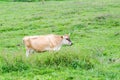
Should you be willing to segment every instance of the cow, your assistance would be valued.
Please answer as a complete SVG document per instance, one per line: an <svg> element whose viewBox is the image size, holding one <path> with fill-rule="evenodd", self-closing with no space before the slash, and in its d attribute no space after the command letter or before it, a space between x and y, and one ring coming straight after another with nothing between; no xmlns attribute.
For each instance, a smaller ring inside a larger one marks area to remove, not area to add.
<svg viewBox="0 0 120 80"><path fill-rule="evenodd" d="M59 51L62 45L67 45L71 46L73 44L70 39L69 35L65 34L67 35L62 35L48 34L49 35L44 35L30 36L26 36L23 38L23 42L26 48L26 55L28 58L28 55L34 51L40 52L47 51Z"/></svg>

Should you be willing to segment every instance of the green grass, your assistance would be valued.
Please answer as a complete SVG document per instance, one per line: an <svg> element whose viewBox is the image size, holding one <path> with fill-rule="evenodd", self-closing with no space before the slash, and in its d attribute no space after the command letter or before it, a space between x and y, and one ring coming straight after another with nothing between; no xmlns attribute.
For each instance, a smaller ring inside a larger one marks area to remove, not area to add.
<svg viewBox="0 0 120 80"><path fill-rule="evenodd" d="M119 80L120 78L120 42L119 44L120 38L120 0L88 0L73 0L69 1L67 0L65 1L47 1L43 4L40 2L5 2L1 1L0 4L0 80ZM22 42L22 37L29 35L35 35L52 34L50 33L63 35L66 34L71 33L71 39L74 44L73 46L63 46L59 52L48 52L31 54L27 59L25 53L25 48Z"/></svg>

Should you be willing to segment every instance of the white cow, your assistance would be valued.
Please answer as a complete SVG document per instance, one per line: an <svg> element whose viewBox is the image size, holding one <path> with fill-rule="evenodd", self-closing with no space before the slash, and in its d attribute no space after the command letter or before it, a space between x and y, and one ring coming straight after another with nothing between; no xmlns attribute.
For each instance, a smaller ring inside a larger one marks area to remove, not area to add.
<svg viewBox="0 0 120 80"><path fill-rule="evenodd" d="M29 54L30 53L35 50L36 51L41 52L44 51L48 51L46 50L51 51L51 50L55 51L59 51L62 45L72 45L72 43L69 37L69 35L62 35L64 36L59 35L50 34L48 35L33 36L25 36L23 39L24 44L25 44L26 50L26 54L27 58Z"/></svg>

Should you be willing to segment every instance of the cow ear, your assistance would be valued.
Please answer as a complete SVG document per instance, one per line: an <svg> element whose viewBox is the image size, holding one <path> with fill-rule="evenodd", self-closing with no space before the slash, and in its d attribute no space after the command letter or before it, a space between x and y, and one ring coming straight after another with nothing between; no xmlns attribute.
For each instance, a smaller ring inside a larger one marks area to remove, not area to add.
<svg viewBox="0 0 120 80"><path fill-rule="evenodd" d="M63 36L60 37L63 38Z"/></svg>

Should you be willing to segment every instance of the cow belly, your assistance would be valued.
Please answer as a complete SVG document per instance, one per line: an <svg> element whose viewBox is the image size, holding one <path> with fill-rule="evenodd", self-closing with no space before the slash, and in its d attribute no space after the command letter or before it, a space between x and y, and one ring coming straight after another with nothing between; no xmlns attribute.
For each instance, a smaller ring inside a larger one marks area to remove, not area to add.
<svg viewBox="0 0 120 80"><path fill-rule="evenodd" d="M33 49L37 51L41 51L50 50L50 48L48 46L46 49L46 46L35 45L37 46L32 46Z"/></svg>
<svg viewBox="0 0 120 80"><path fill-rule="evenodd" d="M61 47L53 47L55 48L46 47L42 48L38 47L33 47L34 50L39 51L59 51Z"/></svg>
<svg viewBox="0 0 120 80"><path fill-rule="evenodd" d="M46 48L47 47L47 49L48 49L50 48L48 47L47 46L48 46L50 45L49 44L39 43L34 43L36 42L32 43L32 49L36 50L37 51L45 51L46 49Z"/></svg>

